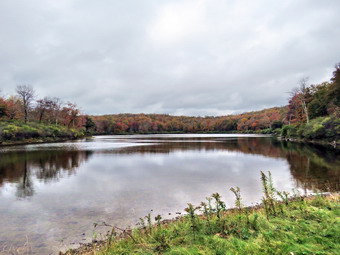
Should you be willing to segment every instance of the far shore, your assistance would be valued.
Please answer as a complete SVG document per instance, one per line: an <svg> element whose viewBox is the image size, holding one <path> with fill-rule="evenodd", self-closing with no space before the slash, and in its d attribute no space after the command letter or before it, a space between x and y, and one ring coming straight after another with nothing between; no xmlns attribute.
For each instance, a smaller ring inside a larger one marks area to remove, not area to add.
<svg viewBox="0 0 340 255"><path fill-rule="evenodd" d="M276 134L266 134L250 132L249 133L245 132L200 132L192 133L170 132L154 132L152 133L130 133L108 134L102 134L104 133L97 134L93 134L93 136L88 136L73 138L57 138L59 137L53 138L49 137L45 138L34 138L19 140L10 140L0 141L0 148L2 147L22 145L43 144L64 142L80 140L86 138L90 138L96 136L123 136L130 135L128 136L141 135L200 135L204 134L209 135L226 134L235 135L257 135L265 137L271 137L276 138L281 141L299 143L314 144L319 145L330 146L337 149L340 145L340 141L339 140L319 139L310 140L306 139L290 138L286 138Z"/></svg>

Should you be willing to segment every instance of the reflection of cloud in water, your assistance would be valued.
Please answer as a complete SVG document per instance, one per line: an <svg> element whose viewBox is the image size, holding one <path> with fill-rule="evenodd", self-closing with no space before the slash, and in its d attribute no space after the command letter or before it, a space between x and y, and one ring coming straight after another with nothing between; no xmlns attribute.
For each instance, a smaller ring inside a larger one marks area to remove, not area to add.
<svg viewBox="0 0 340 255"><path fill-rule="evenodd" d="M95 142L88 141L90 142L68 142L62 143L40 144L24 146L16 146L6 147L1 150L0 153L11 152L19 152L42 151L58 151L56 150L65 151L85 151L112 150L127 147L137 146L141 146L141 143L131 142L115 142L113 141L109 143L104 143L99 141ZM145 146L150 144L144 143Z"/></svg>

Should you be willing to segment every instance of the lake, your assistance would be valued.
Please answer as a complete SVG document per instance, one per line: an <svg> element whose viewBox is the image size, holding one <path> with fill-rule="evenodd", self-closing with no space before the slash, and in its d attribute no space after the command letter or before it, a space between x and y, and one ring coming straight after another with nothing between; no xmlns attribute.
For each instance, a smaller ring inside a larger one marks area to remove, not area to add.
<svg viewBox="0 0 340 255"><path fill-rule="evenodd" d="M261 200L260 171L271 171L277 189L292 192L308 193L315 190L326 191L338 191L340 182L340 161L339 150L321 146L284 142L270 136L213 134L215 135L153 135L99 136L88 139L69 142L18 146L0 147L0 254L55 254L70 247L75 247L80 243L102 238L110 228L102 226L103 222L124 228L129 226L134 227L138 221L152 210L153 216L160 214L164 218L176 217L178 212L182 212L188 202L198 204L214 192L219 192L229 207L233 206L234 196L228 189L236 186L240 187L244 205L253 205Z"/></svg>

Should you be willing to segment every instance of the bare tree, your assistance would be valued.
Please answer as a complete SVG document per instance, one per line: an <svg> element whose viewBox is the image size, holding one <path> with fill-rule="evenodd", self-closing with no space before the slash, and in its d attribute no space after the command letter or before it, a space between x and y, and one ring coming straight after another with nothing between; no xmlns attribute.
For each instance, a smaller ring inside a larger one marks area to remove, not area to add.
<svg viewBox="0 0 340 255"><path fill-rule="evenodd" d="M1 97L1 88L0 90L0 118L1 118L7 115L7 109L5 99Z"/></svg>
<svg viewBox="0 0 340 255"><path fill-rule="evenodd" d="M60 98L54 97L50 99L51 101L51 108L53 120L52 120L56 125L58 124L58 120L60 113L62 105L63 104Z"/></svg>
<svg viewBox="0 0 340 255"><path fill-rule="evenodd" d="M21 101L23 109L25 123L27 122L28 118L28 114L30 106L33 101L35 96L35 92L32 86L28 85L18 85L16 89L16 91Z"/></svg>
<svg viewBox="0 0 340 255"><path fill-rule="evenodd" d="M307 104L307 95L308 97L307 83L309 78L308 77L304 77L300 79L299 83L300 87L299 90L300 94L300 98L302 106L303 109L306 117L306 122L309 123L309 116Z"/></svg>
<svg viewBox="0 0 340 255"><path fill-rule="evenodd" d="M36 110L38 114L39 122L40 123L41 123L46 112L51 111L53 107L54 101L53 99L49 97L45 97L45 98L37 100Z"/></svg>
<svg viewBox="0 0 340 255"><path fill-rule="evenodd" d="M307 123L309 123L309 122L308 101L310 96L310 90L308 87L307 83L309 78L308 77L304 77L299 80L299 87L294 88L290 93L291 97L289 103L290 109L297 112L299 107L301 110L301 116L303 116L303 114L305 118ZM288 112L289 119L289 123L294 114L293 112Z"/></svg>

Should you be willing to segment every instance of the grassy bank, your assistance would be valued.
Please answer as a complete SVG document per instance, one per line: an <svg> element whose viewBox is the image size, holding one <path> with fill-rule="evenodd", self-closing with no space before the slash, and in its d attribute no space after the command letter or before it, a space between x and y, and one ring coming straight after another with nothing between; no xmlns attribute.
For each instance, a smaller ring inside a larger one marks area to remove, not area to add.
<svg viewBox="0 0 340 255"><path fill-rule="evenodd" d="M0 121L0 145L20 144L27 143L51 142L56 141L61 141L80 138L86 134L83 130L75 129L70 129L64 126L58 125L45 124L34 122L25 123L20 121Z"/></svg>
<svg viewBox="0 0 340 255"><path fill-rule="evenodd" d="M319 195L314 197L304 198L296 194L290 198L288 193L276 191L273 186L270 174L267 176L262 173L263 194L262 205L249 208L243 206L239 188L230 189L236 196L235 209L227 209L219 194L215 193L204 202L197 206L189 204L185 210L187 214L170 221L163 221L160 215L155 217L150 214L140 220L140 228L133 230L123 230L113 227L107 241L95 243L77 250L67 252L66 254L98 254L102 255L119 254L229 254L337 254L340 249L340 219L339 194L324 196Z"/></svg>

